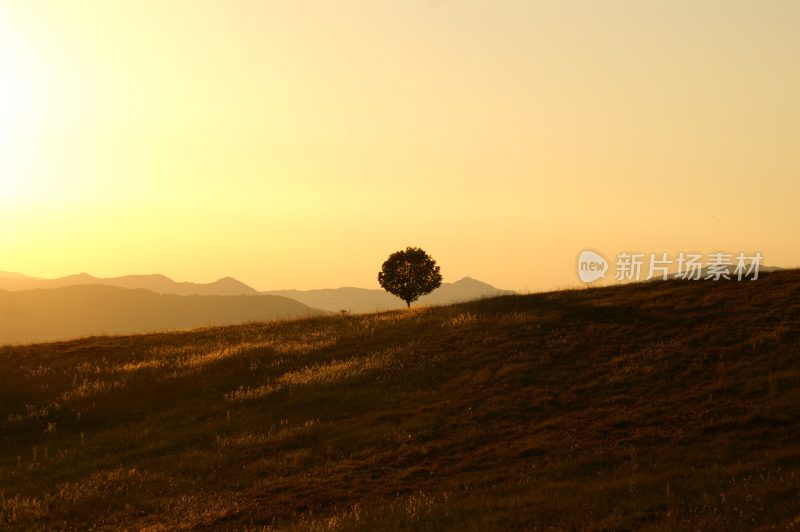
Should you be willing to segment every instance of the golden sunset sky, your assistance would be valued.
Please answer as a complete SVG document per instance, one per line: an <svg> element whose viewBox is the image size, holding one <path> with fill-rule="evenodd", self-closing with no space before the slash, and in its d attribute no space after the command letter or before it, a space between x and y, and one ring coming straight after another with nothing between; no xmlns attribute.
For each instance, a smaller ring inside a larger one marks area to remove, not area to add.
<svg viewBox="0 0 800 532"><path fill-rule="evenodd" d="M579 251L590 246L612 257L618 252L761 251L767 265L800 266L800 1L562 1L506 0L54 1L4 0L0 5L0 269L50 278L84 271L100 276L159 272L179 280L207 282L229 274L259 289L377 286L377 271L388 254L409 245L421 246L439 262L446 282L470 275L503 288L534 291L578 284L574 263Z"/></svg>

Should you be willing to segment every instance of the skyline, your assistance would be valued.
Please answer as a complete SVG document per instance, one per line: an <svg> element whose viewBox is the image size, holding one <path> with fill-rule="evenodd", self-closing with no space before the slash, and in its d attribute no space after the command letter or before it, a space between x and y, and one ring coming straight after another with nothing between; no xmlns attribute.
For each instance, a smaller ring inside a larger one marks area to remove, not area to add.
<svg viewBox="0 0 800 532"><path fill-rule="evenodd" d="M788 1L758 5L746 2L618 2L602 6L583 1L571 6L521 1L365 1L236 2L227 8L214 2L3 3L0 15L0 269L49 278L84 272L100 277L160 273L179 281L206 282L230 275L260 290L349 286L376 288L379 267L389 254L410 245L423 247L437 262L447 283L467 276L523 293L579 285L574 260L587 247L611 257L619 252L761 252L767 266L800 266L795 230L800 224L796 200L800 195L800 75L799 4Z"/></svg>
<svg viewBox="0 0 800 532"><path fill-rule="evenodd" d="M758 280L762 274L788 269L763 263L763 256L757 252L753 255L718 252L709 254L681 253L675 256L652 253L635 253L621 252L609 261L602 254L586 249L578 257L575 265L578 282L575 286L555 288L555 292L567 288L596 287L656 280L681 279L692 282L708 279L715 281L727 280L748 281ZM129 288L145 288L156 292L177 295L198 295L190 287L210 288L221 283L227 287L212 292L219 296L231 290L237 295L335 291L341 289L352 289L372 291L382 293L383 288L346 286L330 287L319 287L310 289L280 288L261 289L235 278L226 276L204 282L184 281L158 273L143 274L139 273L108 277L99 277L87 272L82 272L50 278L30 276L22 273L0 270L0 290L15 291L95 284L104 284ZM451 281L445 281L443 285L458 285L465 282L474 282L492 289L505 290L469 276L465 276ZM165 289L163 282L175 287L186 285L179 289ZM522 294L533 293L528 290L512 292Z"/></svg>

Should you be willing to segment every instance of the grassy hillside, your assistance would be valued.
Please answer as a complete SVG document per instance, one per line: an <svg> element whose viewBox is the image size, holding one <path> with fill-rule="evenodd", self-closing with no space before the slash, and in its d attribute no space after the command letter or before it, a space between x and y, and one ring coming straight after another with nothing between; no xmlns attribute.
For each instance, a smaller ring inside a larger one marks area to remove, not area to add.
<svg viewBox="0 0 800 532"><path fill-rule="evenodd" d="M208 329L180 333L89 339L0 350L0 529L116 527L167 531L180 527L272 529L391 529L626 528L798 528L800 519L800 270L773 273L755 282L670 282L497 298L455 306Z"/></svg>

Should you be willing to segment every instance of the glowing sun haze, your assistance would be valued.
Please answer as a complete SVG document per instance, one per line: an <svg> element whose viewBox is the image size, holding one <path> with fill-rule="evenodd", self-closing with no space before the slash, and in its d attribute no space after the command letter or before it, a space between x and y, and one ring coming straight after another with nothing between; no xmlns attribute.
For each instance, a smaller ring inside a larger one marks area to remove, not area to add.
<svg viewBox="0 0 800 532"><path fill-rule="evenodd" d="M0 269L50 277L85 271L102 276L160 272L180 280L207 282L229 274L259 289L352 286L377 287L377 270L390 252L412 245L423 247L439 262L446 282L468 275L505 288L535 290L575 284L574 258L586 246L605 252L760 251L769 265L799 265L800 189L800 2L687 1L537 2L531 0L185 1L103 1L37 2L6 0L0 8Z"/></svg>

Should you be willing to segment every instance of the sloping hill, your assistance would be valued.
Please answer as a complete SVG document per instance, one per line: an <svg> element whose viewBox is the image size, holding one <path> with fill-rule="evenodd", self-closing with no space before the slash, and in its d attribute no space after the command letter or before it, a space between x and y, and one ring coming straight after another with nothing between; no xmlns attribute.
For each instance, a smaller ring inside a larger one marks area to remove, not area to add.
<svg viewBox="0 0 800 532"><path fill-rule="evenodd" d="M110 338L0 349L0 529L111 528L170 530L182 527L318 530L493 529L790 529L800 524L800 270L771 273L755 282L664 282L497 298L447 307L197 330L190 332Z"/></svg>
<svg viewBox="0 0 800 532"><path fill-rule="evenodd" d="M332 289L298 290L280 290L263 292L264 294L277 295L297 300L311 307L333 312L344 310L351 312L371 312L398 309L406 307L405 303L396 297L381 289L370 289L347 287ZM480 298L516 294L512 291L498 289L486 283L467 277L452 283L444 283L430 294L421 297L415 305L441 305L472 300Z"/></svg>
<svg viewBox="0 0 800 532"><path fill-rule="evenodd" d="M312 316L320 313L296 301L276 296L187 296L161 295L145 290L133 290L102 285L77 285L59 288L9 292L0 290L0 345L48 341L100 334L123 334L162 331L210 325L221 325Z"/></svg>

